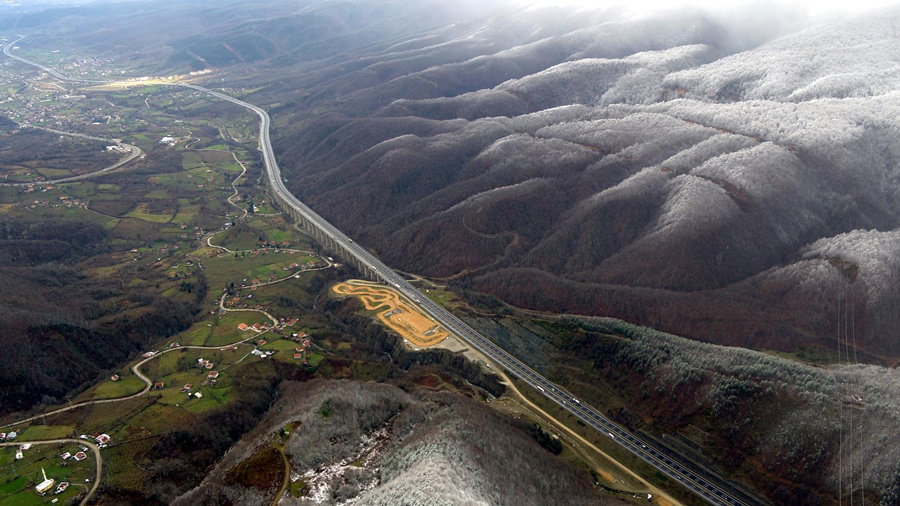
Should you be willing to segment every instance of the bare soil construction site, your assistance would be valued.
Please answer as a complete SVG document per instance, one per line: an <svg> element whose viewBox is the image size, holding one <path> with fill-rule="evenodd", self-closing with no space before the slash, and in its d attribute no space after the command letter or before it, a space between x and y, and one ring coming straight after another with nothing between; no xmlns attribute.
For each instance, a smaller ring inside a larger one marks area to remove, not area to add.
<svg viewBox="0 0 900 506"><path fill-rule="evenodd" d="M337 284L332 289L337 295L357 297L363 303L366 310L380 310L377 315L378 319L409 342L418 347L426 347L433 346L443 341L450 336L448 332L413 306L403 300L398 293L387 287L372 285L359 281L353 280Z"/></svg>

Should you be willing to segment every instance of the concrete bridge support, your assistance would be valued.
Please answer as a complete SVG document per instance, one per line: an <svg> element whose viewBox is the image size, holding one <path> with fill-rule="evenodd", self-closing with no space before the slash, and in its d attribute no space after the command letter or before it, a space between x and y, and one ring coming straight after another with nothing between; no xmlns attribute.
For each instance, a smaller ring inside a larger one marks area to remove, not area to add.
<svg viewBox="0 0 900 506"><path fill-rule="evenodd" d="M380 281L376 273L353 255L343 248L339 246L335 239L327 233L319 228L296 209L285 202L274 189L270 185L270 195L274 196L273 203L286 214L290 221L296 224L311 236L327 251L336 257L351 265L360 273L361 277L373 281Z"/></svg>

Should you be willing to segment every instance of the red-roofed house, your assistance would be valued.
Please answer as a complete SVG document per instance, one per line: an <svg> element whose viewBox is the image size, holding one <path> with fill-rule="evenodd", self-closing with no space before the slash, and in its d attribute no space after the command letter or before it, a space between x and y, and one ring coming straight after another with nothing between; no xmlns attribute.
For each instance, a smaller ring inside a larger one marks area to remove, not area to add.
<svg viewBox="0 0 900 506"><path fill-rule="evenodd" d="M293 355L293 359L297 360L302 358L302 353L294 353Z"/></svg>
<svg viewBox="0 0 900 506"><path fill-rule="evenodd" d="M219 373L218 371L211 371L208 375L208 376L210 379L214 379L218 377Z"/></svg>
<svg viewBox="0 0 900 506"><path fill-rule="evenodd" d="M245 331L248 330L249 326L245 323L240 323L237 328L241 331Z"/></svg>
<svg viewBox="0 0 900 506"><path fill-rule="evenodd" d="M85 453L83 452L77 452L74 456L74 460L76 461L80 461L85 459L87 457Z"/></svg>

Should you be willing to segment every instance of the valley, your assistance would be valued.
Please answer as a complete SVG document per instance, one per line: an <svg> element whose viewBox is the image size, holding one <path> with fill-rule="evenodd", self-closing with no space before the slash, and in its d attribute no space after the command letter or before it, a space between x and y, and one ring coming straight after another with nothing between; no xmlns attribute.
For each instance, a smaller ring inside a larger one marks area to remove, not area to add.
<svg viewBox="0 0 900 506"><path fill-rule="evenodd" d="M290 319L290 308L307 308L309 290L323 290L322 275L338 268L287 225L279 212L264 212L265 198L256 197L247 171L254 164L238 146L235 151L197 147L209 141L188 136L152 144L153 138L140 131L128 135L145 145L148 159L173 150L181 156L177 169L149 177L147 168L124 165L103 178L111 181L84 189L85 205L75 208L80 213L96 213L104 229L116 228L123 219L147 224L142 234L131 239L146 244L122 255L128 269L138 261L169 280L169 288L158 286L164 296L197 290L197 323L142 354L131 366L109 370L110 378L86 390L59 409L36 407L40 413L5 425L20 432L17 441L41 441L29 436L33 432L72 435L102 433L112 447L105 455L101 494L108 498L153 494L164 501L167 496L139 486L150 453L157 451L174 426L188 422L204 427L212 414L226 412L231 416L244 416L254 400L271 394L271 378L282 377L293 367L315 374L330 353L318 343L312 352L310 340L321 335L314 324L291 334L291 327L308 322L309 316ZM196 178L210 199L220 194L228 206L214 208L225 220L222 231L204 232L203 227L193 226L206 206L188 203L186 181ZM44 183L33 186L9 186L7 216L20 216L18 196L34 192L70 191L74 183ZM153 248L153 238L143 236L153 228L160 234L171 231L173 223L183 232L178 245ZM131 184L130 193L138 196L148 182L153 189L144 197L154 199L116 208L112 195L124 196L121 190ZM32 498L32 490L10 491L10 499ZM114 263L102 271L106 275L123 275ZM211 296L208 286L224 286L221 296ZM214 306L204 318L202 308L211 298ZM193 458L189 448L182 448L184 461ZM156 476L157 487L166 487L168 482ZM94 200L102 203L103 212L92 208ZM146 258L158 251L166 258ZM155 204L176 197L168 206ZM202 282L202 290L191 281L195 278ZM47 204L50 213L60 206ZM338 342L336 350L349 349ZM93 490L81 500L91 500ZM189 210L196 212L180 219ZM295 283L293 289L283 282Z"/></svg>
<svg viewBox="0 0 900 506"><path fill-rule="evenodd" d="M501 1L396 5L312 2L297 10L277 0L182 5L76 8L20 17L22 31L6 31L4 53L23 56L0 66L0 222L0 320L9 331L0 338L0 423L21 441L0 449L0 504L41 503L37 463L20 480L12 452L26 442L42 443L33 457L57 484L68 472L49 449L95 440L101 448L76 474L100 485L74 487L62 499L117 504L394 504L400 502L539 504L673 504L840 504L854 500L893 505L900 491L897 391L896 144L895 8L857 17L808 19L780 11L741 23L698 10L630 16L615 8L574 11L544 6L518 10ZM148 27L174 14L180 20L155 33Z"/></svg>

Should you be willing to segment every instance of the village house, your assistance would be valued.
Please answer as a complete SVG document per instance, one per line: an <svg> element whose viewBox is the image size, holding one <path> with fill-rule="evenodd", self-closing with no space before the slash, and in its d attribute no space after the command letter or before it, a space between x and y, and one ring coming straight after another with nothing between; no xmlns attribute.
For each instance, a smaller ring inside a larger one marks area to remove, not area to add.
<svg viewBox="0 0 900 506"><path fill-rule="evenodd" d="M245 323L240 323L237 327L239 331L244 331L248 330L249 326Z"/></svg>
<svg viewBox="0 0 900 506"><path fill-rule="evenodd" d="M72 454L68 452L64 452L60 457L64 460L71 458Z"/></svg>
<svg viewBox="0 0 900 506"><path fill-rule="evenodd" d="M298 360L302 358L303 354L301 353L294 353L293 355L293 359Z"/></svg>
<svg viewBox="0 0 900 506"><path fill-rule="evenodd" d="M217 378L219 374L219 372L217 371L212 371L208 373L208 378L213 379Z"/></svg>
<svg viewBox="0 0 900 506"><path fill-rule="evenodd" d="M155 383L154 384L154 388L157 389L163 389L164 387L164 382L157 382Z"/></svg>
<svg viewBox="0 0 900 506"><path fill-rule="evenodd" d="M73 457L75 461L79 461L83 460L87 457L85 452L77 452Z"/></svg>
<svg viewBox="0 0 900 506"><path fill-rule="evenodd" d="M119 381L120 378L118 374L113 374L115 375L111 376L111 381Z"/></svg>

